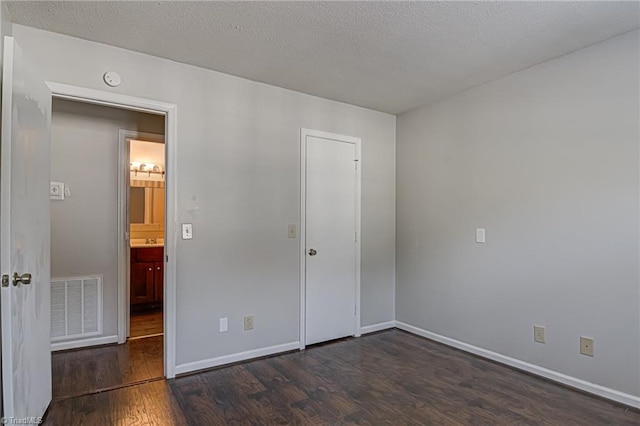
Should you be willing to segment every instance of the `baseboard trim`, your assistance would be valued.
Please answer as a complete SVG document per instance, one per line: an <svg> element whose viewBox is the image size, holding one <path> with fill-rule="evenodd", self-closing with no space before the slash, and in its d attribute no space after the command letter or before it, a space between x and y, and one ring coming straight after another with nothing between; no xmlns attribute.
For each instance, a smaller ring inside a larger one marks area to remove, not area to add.
<svg viewBox="0 0 640 426"><path fill-rule="evenodd" d="M177 365L175 369L175 374L183 374L191 372L215 367L223 365L246 360L275 354L300 349L300 342L297 341L288 343L247 351L193 362Z"/></svg>
<svg viewBox="0 0 640 426"><path fill-rule="evenodd" d="M516 368L583 391L589 393L636 408L640 408L640 397L625 393L580 379L523 361L475 346L444 336L398 321L396 321L396 328L427 338L452 347Z"/></svg>
<svg viewBox="0 0 640 426"><path fill-rule="evenodd" d="M88 338L68 341L56 342L51 344L51 351L57 351L73 349L85 347L102 345L116 343L118 342L118 335L111 335L109 336L104 336L93 338Z"/></svg>
<svg viewBox="0 0 640 426"><path fill-rule="evenodd" d="M371 325L362 327L361 326L360 331L361 335L362 335L375 332L393 328L397 327L396 326L396 321L386 321L388 322L384 322Z"/></svg>

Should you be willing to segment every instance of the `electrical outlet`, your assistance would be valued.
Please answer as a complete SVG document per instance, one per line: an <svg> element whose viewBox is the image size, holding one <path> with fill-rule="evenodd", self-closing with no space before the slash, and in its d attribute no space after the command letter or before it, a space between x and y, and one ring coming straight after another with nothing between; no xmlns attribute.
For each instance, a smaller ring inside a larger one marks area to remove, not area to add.
<svg viewBox="0 0 640 426"><path fill-rule="evenodd" d="M219 319L219 332L227 332L228 330L228 318L226 317Z"/></svg>
<svg viewBox="0 0 640 426"><path fill-rule="evenodd" d="M534 325L534 341L540 343L545 343L545 327L537 325Z"/></svg>
<svg viewBox="0 0 640 426"><path fill-rule="evenodd" d="M594 340L595 339L582 336L580 338L580 352L581 354L593 357L594 355Z"/></svg>
<svg viewBox="0 0 640 426"><path fill-rule="evenodd" d="M476 242L479 243L485 243L486 241L486 229L484 228L477 228L476 231Z"/></svg>
<svg viewBox="0 0 640 426"><path fill-rule="evenodd" d="M253 330L254 326L254 319L253 315L245 315L244 318L244 330L246 331L250 330Z"/></svg>

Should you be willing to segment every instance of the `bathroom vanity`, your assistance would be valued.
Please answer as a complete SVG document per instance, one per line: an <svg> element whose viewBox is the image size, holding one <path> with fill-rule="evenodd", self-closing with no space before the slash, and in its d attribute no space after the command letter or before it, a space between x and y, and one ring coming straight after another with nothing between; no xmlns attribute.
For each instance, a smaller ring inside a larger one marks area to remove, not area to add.
<svg viewBox="0 0 640 426"><path fill-rule="evenodd" d="M132 244L131 248L130 267L130 304L132 308L139 309L151 309L161 307L163 300L164 274L164 247L158 243L146 243L137 245Z"/></svg>

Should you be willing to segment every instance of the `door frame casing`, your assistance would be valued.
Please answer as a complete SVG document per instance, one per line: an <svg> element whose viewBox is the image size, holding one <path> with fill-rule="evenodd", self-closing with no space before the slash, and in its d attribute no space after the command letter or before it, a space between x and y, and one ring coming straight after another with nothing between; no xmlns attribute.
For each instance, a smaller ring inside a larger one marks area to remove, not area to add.
<svg viewBox="0 0 640 426"><path fill-rule="evenodd" d="M118 234L125 237L118 240L118 344L124 344L130 333L130 234L129 211L128 207L130 180L130 139L136 139L165 144L165 163L167 148L164 135L125 129L119 129L118 156ZM165 211L167 208L167 203L165 199Z"/></svg>
<svg viewBox="0 0 640 426"><path fill-rule="evenodd" d="M177 242L177 180L177 105L165 102L98 90L56 82L46 81L52 93L53 98L65 99L80 102L165 116L165 162L166 166L165 185L166 196L165 227L164 324L164 369L165 377L170 378L175 377L176 356L176 277L177 273L176 264ZM125 238L123 223L119 223L119 241L118 248L120 256ZM122 328L122 310L119 305L118 320L118 334L120 338ZM119 265L118 272L119 282L121 277L125 272ZM118 300L120 304L123 295L119 294ZM118 203L122 201L120 195Z"/></svg>
<svg viewBox="0 0 640 426"><path fill-rule="evenodd" d="M360 138L311 129L301 128L300 137L300 228L299 232L300 240L299 252L300 256L299 278L300 284L300 304L299 335L300 351L306 347L306 163L307 157L306 142L308 137L313 137L345 143L354 144L356 152L355 165L356 176L355 225L356 236L354 245L355 255L355 297L354 336L360 338L361 308L360 310L361 289L361 175L362 167L361 142Z"/></svg>

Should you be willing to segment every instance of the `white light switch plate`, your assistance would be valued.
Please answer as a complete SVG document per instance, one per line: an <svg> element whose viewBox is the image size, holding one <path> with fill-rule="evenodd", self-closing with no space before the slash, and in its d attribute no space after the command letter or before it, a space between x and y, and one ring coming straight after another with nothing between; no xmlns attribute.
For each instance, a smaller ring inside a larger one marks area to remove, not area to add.
<svg viewBox="0 0 640 426"><path fill-rule="evenodd" d="M485 243L486 241L486 232L485 228L477 228L476 231L476 242L479 243Z"/></svg>
<svg viewBox="0 0 640 426"><path fill-rule="evenodd" d="M65 186L63 182L52 182L54 181L50 182L50 199L53 200L64 200L65 196Z"/></svg>
<svg viewBox="0 0 640 426"><path fill-rule="evenodd" d="M219 332L227 332L228 330L228 318L226 317L219 319Z"/></svg>
<svg viewBox="0 0 640 426"><path fill-rule="evenodd" d="M186 224L182 224L182 238L183 240L192 239L193 237L193 231L192 224L184 223Z"/></svg>
<svg viewBox="0 0 640 426"><path fill-rule="evenodd" d="M288 238L296 238L296 226L295 224L292 224L288 225Z"/></svg>

